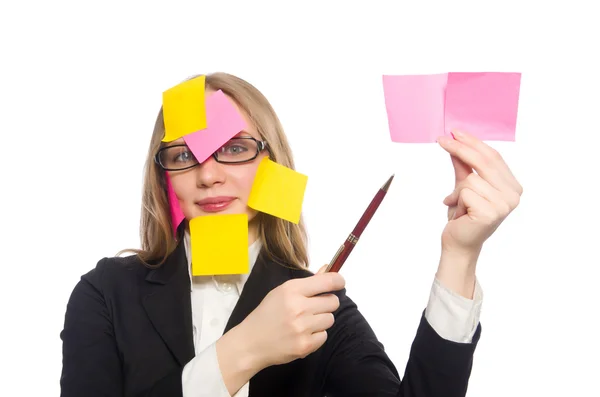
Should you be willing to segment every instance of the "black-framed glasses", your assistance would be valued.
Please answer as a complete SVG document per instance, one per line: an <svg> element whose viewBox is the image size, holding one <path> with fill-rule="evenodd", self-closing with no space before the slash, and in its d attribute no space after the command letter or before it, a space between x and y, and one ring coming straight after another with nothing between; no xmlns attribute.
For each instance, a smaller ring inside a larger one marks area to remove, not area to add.
<svg viewBox="0 0 600 397"><path fill-rule="evenodd" d="M217 162L227 164L233 164L244 163L253 160L258 156L260 152L266 148L266 142L257 140L253 137L236 137L231 139L211 155ZM155 162L166 171L178 171L190 168L200 164L195 157L187 145L182 144L167 146L160 149L155 156Z"/></svg>

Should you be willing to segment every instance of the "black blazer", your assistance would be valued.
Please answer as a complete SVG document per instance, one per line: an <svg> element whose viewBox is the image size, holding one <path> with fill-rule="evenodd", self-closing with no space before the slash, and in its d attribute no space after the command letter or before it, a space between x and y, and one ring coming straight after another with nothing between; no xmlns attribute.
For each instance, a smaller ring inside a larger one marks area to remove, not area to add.
<svg viewBox="0 0 600 397"><path fill-rule="evenodd" d="M60 335L63 342L63 366L60 381L62 397L182 396L182 369L194 356L193 333L189 276L183 243L181 243L161 268L152 270L143 266L135 256L102 259L93 270L83 276L74 289L67 305L64 327ZM441 397L465 396L472 365L473 355L482 330L480 324L471 344L454 343L440 338L422 315L402 379L354 302L343 291L337 292L341 305L335 313L335 325L329 330L327 342L311 355L287 364L269 367L256 374L250 381L250 397L339 396L382 396ZM224 332L241 323L272 289L290 279L313 275L308 270L293 270L266 260L261 252L254 266ZM389 313L398 317L402 313Z"/></svg>

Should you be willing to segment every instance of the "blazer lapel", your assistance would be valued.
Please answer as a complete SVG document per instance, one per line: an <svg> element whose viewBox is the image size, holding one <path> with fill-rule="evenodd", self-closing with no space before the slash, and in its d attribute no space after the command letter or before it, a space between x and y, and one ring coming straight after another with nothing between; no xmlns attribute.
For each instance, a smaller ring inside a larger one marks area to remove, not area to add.
<svg viewBox="0 0 600 397"><path fill-rule="evenodd" d="M310 272L297 269L291 269L271 261L262 253L259 255L226 326L225 333L242 322L262 301L269 292L283 283L293 278L310 276ZM295 379L302 383L303 375L310 376L311 363L315 360L309 356L308 358L294 361L285 365L272 366L264 369L258 373L250 380L249 391L250 396L276 396L285 395L289 397L301 396L305 395L305 386L289 381Z"/></svg>
<svg viewBox="0 0 600 397"><path fill-rule="evenodd" d="M274 263L265 258L264 252L261 252L258 257L247 280L237 303L231 315L225 328L224 333L228 332L232 328L240 324L262 301L270 291L290 278L290 270L280 265Z"/></svg>
<svg viewBox="0 0 600 397"><path fill-rule="evenodd" d="M191 306L190 283L184 244L182 240L175 250L167 259L162 266L149 272L142 289L142 303L153 325L175 358L182 367L194 357L193 330Z"/></svg>

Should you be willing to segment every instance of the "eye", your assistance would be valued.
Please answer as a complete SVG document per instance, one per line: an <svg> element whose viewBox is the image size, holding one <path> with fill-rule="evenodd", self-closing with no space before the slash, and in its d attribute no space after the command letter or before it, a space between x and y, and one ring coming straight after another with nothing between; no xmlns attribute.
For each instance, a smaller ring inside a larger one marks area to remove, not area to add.
<svg viewBox="0 0 600 397"><path fill-rule="evenodd" d="M189 150L180 148L174 155L173 157L173 161L176 162L184 163L188 162L193 161L193 156L191 152Z"/></svg>
<svg viewBox="0 0 600 397"><path fill-rule="evenodd" d="M223 147L221 151L225 154L229 154L234 155L243 153L247 151L248 151L248 146L242 143L237 142L235 143L229 143Z"/></svg>

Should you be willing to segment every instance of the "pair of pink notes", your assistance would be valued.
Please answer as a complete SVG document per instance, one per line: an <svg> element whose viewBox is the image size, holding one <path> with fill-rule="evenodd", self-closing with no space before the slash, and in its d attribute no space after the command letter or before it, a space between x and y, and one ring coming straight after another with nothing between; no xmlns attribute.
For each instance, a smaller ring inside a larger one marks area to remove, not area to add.
<svg viewBox="0 0 600 397"><path fill-rule="evenodd" d="M220 89L205 99L206 121L206 128L200 130L183 136L185 142L196 158L199 162L203 162L228 141L247 127L245 120L232 103Z"/></svg>
<svg viewBox="0 0 600 397"><path fill-rule="evenodd" d="M494 72L474 73L466 72L456 73L452 72L443 74L383 76L383 83L385 102L391 138L393 142L412 143L433 143L440 135L450 135L451 130L462 130L483 140L514 141L516 128L521 73L508 73Z"/></svg>

